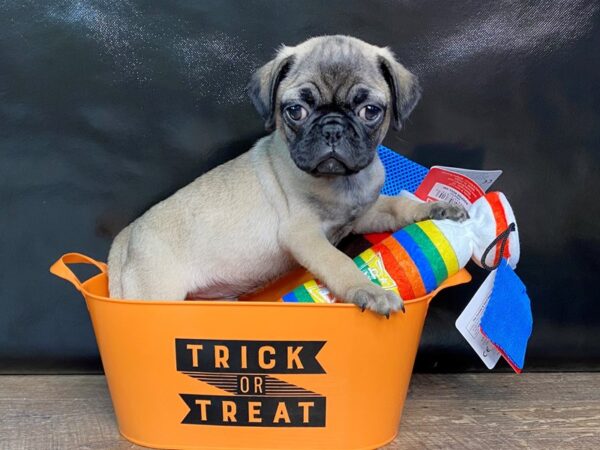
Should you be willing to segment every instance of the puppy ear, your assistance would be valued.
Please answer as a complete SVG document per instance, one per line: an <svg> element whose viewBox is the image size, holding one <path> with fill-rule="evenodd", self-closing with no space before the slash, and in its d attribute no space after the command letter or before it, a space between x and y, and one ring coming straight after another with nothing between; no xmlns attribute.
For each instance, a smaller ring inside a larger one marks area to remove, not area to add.
<svg viewBox="0 0 600 450"><path fill-rule="evenodd" d="M396 130L400 130L403 122L410 114L418 102L421 96L421 89L417 77L410 72L401 64L397 62L392 52L384 48L378 59L380 69L389 87L392 98L392 125Z"/></svg>
<svg viewBox="0 0 600 450"><path fill-rule="evenodd" d="M283 47L274 59L257 70L253 75L247 87L247 91L254 106L264 120L266 130L270 132L274 130L275 126L275 111L277 90L279 85L286 75L293 61L293 56L290 52L288 47Z"/></svg>

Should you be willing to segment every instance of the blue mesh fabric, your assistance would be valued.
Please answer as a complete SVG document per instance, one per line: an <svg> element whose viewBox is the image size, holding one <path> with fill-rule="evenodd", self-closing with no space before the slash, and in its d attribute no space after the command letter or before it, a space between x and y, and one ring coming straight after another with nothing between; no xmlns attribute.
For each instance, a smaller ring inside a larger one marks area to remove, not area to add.
<svg viewBox="0 0 600 450"><path fill-rule="evenodd" d="M420 184L429 170L423 166L408 159L398 154L392 150L380 144L378 150L379 156L385 168L386 175L384 184L380 192L385 195L397 195L403 190L414 192Z"/></svg>

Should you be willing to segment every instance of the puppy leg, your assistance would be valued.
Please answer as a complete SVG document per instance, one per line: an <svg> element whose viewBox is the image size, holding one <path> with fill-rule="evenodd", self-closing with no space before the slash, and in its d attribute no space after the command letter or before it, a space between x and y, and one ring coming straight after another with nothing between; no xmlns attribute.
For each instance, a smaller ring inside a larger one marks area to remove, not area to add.
<svg viewBox="0 0 600 450"><path fill-rule="evenodd" d="M448 219L461 222L465 220L469 217L467 212L464 208L444 202L422 203L403 197L392 197L381 195L370 209L360 218L355 223L353 230L356 233L367 233L374 232L395 231L403 227L419 221L430 219Z"/></svg>
<svg viewBox="0 0 600 450"><path fill-rule="evenodd" d="M396 311L400 308L404 309L402 299L392 291L385 290L371 282L358 268L350 258L332 245L321 230L313 224L302 221L281 236L285 247L294 257L296 261L307 269L328 287L336 297L384 315L389 315L391 311Z"/></svg>
<svg viewBox="0 0 600 450"><path fill-rule="evenodd" d="M128 247L127 257L123 266L121 275L122 291L122 297L126 299L167 300L184 300L187 294L187 285L182 276L185 271L180 267L180 263L174 256L170 248L150 233L146 233L142 236L133 234Z"/></svg>

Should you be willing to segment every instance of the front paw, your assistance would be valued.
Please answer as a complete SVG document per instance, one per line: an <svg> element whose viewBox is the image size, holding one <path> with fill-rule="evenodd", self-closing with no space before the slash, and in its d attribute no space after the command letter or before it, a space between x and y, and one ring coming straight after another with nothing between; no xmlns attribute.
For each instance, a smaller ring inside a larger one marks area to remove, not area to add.
<svg viewBox="0 0 600 450"><path fill-rule="evenodd" d="M368 309L385 316L389 318L389 314L400 309L404 310L404 305L402 300L394 291L385 290L375 284L369 283L349 289L346 297L347 301L355 304L363 309Z"/></svg>
<svg viewBox="0 0 600 450"><path fill-rule="evenodd" d="M455 221L462 222L468 219L469 215L467 211L464 207L440 201L430 204L429 219L438 220L448 219Z"/></svg>

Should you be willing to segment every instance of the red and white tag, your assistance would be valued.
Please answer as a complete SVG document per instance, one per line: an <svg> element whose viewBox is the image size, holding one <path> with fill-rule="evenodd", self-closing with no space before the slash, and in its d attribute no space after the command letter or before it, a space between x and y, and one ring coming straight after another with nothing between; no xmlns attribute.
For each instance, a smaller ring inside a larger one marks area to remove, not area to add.
<svg viewBox="0 0 600 450"><path fill-rule="evenodd" d="M461 174L467 177L473 181L478 184L483 191L487 191L491 186L499 177L502 173L502 170L479 170L459 168L443 166L433 166L433 168L437 168L456 173Z"/></svg>
<svg viewBox="0 0 600 450"><path fill-rule="evenodd" d="M422 200L429 202L439 201L443 201L462 206L467 209L479 198L483 196L485 192L500 175L502 171L481 171L455 168L438 166L433 166L415 192L415 195Z"/></svg>
<svg viewBox="0 0 600 450"><path fill-rule="evenodd" d="M490 340L482 332L480 326L481 319L485 311L494 285L496 270L489 274L466 307L455 322L455 326L467 341L484 363L488 369L494 368L500 358L501 354Z"/></svg>

